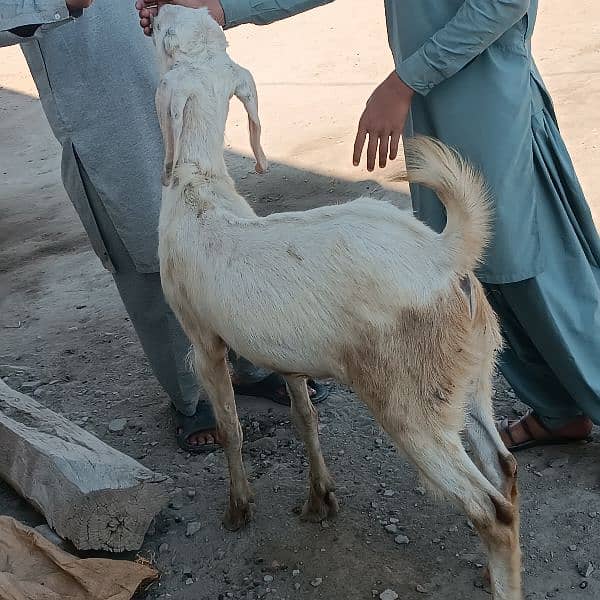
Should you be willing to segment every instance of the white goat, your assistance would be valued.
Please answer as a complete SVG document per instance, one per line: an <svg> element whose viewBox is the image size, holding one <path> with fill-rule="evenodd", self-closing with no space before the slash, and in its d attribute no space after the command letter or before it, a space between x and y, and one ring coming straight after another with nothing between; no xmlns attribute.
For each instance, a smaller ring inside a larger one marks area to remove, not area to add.
<svg viewBox="0 0 600 600"><path fill-rule="evenodd" d="M516 463L495 430L491 404L491 377L500 337L496 319L472 271L482 256L487 236L488 204L482 179L454 153L430 138L409 142L408 180L434 188L448 209L448 225L440 236L409 214L381 201L363 198L341 205L259 218L236 190L223 161L223 140L229 101L233 93L243 101L249 115L251 143L260 172L267 167L261 147L256 88L251 74L227 57L225 35L205 11L166 5L154 21L154 39L163 76L155 97L165 146L159 254L163 287L167 298L193 345L195 368L212 402L230 473L230 499L224 522L229 529L237 529L250 519L251 493L241 460L242 439L226 357L228 347L262 367L284 374L291 399L292 415L305 444L310 462L310 492L302 516L317 521L337 513L334 484L323 459L318 438L316 413L307 393L306 377L332 377L352 387L400 448L412 459L426 482L463 507L487 546L495 600L521 599ZM471 417L466 428L479 468L469 458L460 440L467 406Z"/></svg>

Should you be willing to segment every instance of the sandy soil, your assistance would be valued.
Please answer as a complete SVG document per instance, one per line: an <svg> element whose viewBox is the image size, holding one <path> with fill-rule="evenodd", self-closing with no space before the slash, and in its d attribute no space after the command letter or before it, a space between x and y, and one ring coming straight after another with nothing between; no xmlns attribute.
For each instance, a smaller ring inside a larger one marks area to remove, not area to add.
<svg viewBox="0 0 600 600"><path fill-rule="evenodd" d="M174 481L172 504L158 518L141 552L160 568L162 580L147 592L147 598L207 599L222 598L312 598L365 599L392 588L404 600L426 597L438 600L488 597L480 580L483 551L461 512L421 494L415 475L348 390L336 387L332 398L321 410L323 450L338 482L342 512L336 521L317 526L300 523L292 509L300 503L306 488L307 466L284 409L259 402L240 401L247 438L245 456L257 497L256 521L246 530L232 535L219 526L227 488L222 453L193 457L176 450L167 400L152 377L111 281L96 259L59 181L59 149L46 124L34 87L18 48L0 49L0 291L1 364L19 365L19 369L2 368L1 376L150 467L170 475ZM255 73L260 90L265 147L274 167L266 178L249 175L245 117L234 102L227 133L229 163L240 188L262 213L341 201L367 191L390 196L406 207L407 196L381 187L381 173L372 178L350 166L350 155L357 118L370 91L391 69L381 7L371 11L367 24L356 21L365 4L356 0L344 0L268 29L243 28L229 33L232 55ZM600 598L600 483L598 477L599 441L579 446L530 451L520 455L525 590L527 598ZM539 65L555 98L560 123L596 219L600 220L600 147L598 143L600 82L600 9L593 0L581 0L564 11L564 3L549 0L542 4L535 42ZM0 483L0 511L37 525L42 519L5 486ZM511 415L522 408L501 380L495 393L499 414ZM125 432L109 433L108 423L119 416L129 419ZM410 538L408 546L393 543L398 533ZM195 535L185 536L189 523L200 523ZM590 561L597 569L586 578L582 574ZM397 534L387 532L385 525L397 525Z"/></svg>

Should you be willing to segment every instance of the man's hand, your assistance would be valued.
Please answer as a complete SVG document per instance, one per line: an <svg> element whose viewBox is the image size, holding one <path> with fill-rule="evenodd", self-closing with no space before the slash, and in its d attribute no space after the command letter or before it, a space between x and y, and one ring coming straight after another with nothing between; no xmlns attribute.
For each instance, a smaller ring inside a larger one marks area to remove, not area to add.
<svg viewBox="0 0 600 600"><path fill-rule="evenodd" d="M146 35L150 36L152 32L151 18L155 16L162 5L171 4L194 8L201 8L206 7L213 18L223 27L225 23L224 11L219 0L136 0L135 6L139 13L140 21L140 25Z"/></svg>
<svg viewBox="0 0 600 600"><path fill-rule="evenodd" d="M375 90L367 102L366 107L360 119L354 147L353 162L355 166L359 165L367 134L369 138L367 150L367 170L374 171L377 153L379 147L379 167L385 168L389 152L389 159L393 160L397 157L399 141L402 134L414 91L400 80L396 72L392 72Z"/></svg>
<svg viewBox="0 0 600 600"><path fill-rule="evenodd" d="M70 12L78 12L83 9L90 7L94 0L66 0L66 5Z"/></svg>

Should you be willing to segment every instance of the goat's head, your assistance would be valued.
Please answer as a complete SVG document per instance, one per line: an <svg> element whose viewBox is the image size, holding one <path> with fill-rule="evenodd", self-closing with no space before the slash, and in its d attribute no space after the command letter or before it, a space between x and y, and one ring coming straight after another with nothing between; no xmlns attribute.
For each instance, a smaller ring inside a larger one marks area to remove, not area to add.
<svg viewBox="0 0 600 600"><path fill-rule="evenodd" d="M224 127L229 99L235 94L243 104L247 112L249 120L250 144L256 160L256 171L262 173L267 169L268 164L260 143L260 123L258 113L258 101L255 83L251 73L236 64L227 57L225 62L210 59L226 54L227 42L222 29L209 14L207 9L193 9L172 5L163 5L153 22L153 39L157 52L162 76L177 64L191 64L197 74L202 73L202 64L208 66L197 89L191 89L189 78L170 84L163 78L156 95L157 110L166 147L163 183L170 182L170 173L178 162L180 141L184 126L183 120L187 102L193 97L196 102L210 102L211 110L206 110L206 117L216 109L219 114L223 110L222 127ZM211 120L211 132L215 126L215 119Z"/></svg>
<svg viewBox="0 0 600 600"><path fill-rule="evenodd" d="M162 69L166 71L179 58L186 56L192 59L207 54L222 52L226 51L227 41L221 28L205 8L194 9L168 4L163 6L153 21L153 40L157 50Z"/></svg>

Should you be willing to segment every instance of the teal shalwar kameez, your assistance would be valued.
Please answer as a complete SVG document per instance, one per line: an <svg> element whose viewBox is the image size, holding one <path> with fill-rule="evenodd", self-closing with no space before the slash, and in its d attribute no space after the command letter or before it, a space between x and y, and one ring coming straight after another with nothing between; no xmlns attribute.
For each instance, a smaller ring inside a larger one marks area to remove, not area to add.
<svg viewBox="0 0 600 600"><path fill-rule="evenodd" d="M522 400L531 406L546 426L556 429L582 413L600 425L600 240L566 148L559 132L550 97L532 58L531 39L537 12L537 0L385 0L388 34L398 76L415 91L406 133L431 135L456 148L482 170L494 198L493 238L479 275L500 318L508 346L501 360L502 371ZM265 24L331 1L325 0L221 0L228 28L243 23ZM431 191L417 186L410 189L416 215L438 231L444 227L445 217L442 205Z"/></svg>

